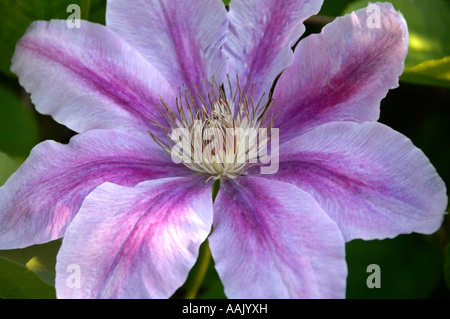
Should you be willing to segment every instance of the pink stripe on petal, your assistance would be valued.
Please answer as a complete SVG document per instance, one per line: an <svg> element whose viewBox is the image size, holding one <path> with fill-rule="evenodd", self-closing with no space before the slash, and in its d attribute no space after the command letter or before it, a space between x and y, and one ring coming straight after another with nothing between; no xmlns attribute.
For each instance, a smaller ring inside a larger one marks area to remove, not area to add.
<svg viewBox="0 0 450 319"><path fill-rule="evenodd" d="M380 101L385 97L389 89L397 88L399 77L403 71L404 63L408 49L408 32L406 23L402 15L395 11L390 3L378 3L380 10L380 27L375 27L369 23L372 11L362 9L340 18L324 27L321 34L313 34L302 40L295 50L293 63L282 75L277 83L274 94L275 104L272 112L276 114L281 113L274 123L274 127L280 127L280 141L284 142L318 125L333 121L376 121L379 116Z"/></svg>
<svg viewBox="0 0 450 319"><path fill-rule="evenodd" d="M200 89L202 80L211 81L213 77L220 83L225 80L226 68L226 58L222 53L220 49L225 40L228 22L224 5L221 0L199 0L195 1L177 0L138 0L134 1L116 0L110 0L107 4L107 13L106 20L107 26L136 49L166 77L176 93L184 84L189 88L193 84Z"/></svg>
<svg viewBox="0 0 450 319"><path fill-rule="evenodd" d="M133 188L106 183L100 186L87 197L81 209L67 230L57 258L56 274L56 283L57 297L63 298L168 298L184 283L197 258L199 247L209 234L212 222L212 204L211 183L205 184L202 178L174 178L157 180L142 183ZM70 265L77 265L80 272L78 289L71 278Z"/></svg>
<svg viewBox="0 0 450 319"><path fill-rule="evenodd" d="M347 271L345 259L345 247L343 238L337 226L323 211L311 196L294 186L289 184L258 177L244 177L232 180L223 181L214 205L214 219L213 232L209 238L209 242L216 269L222 281L227 298L345 298L345 291Z"/></svg>
<svg viewBox="0 0 450 319"><path fill-rule="evenodd" d="M356 123L348 122L335 122L322 125L286 143L280 147L279 169L277 173L265 177L291 183L312 195L331 218L337 222L347 241L358 238L367 240L394 237L400 234L415 232L429 234L434 232L440 227L447 204L447 198L445 185L426 156L403 135L382 124L375 122Z"/></svg>
<svg viewBox="0 0 450 319"><path fill-rule="evenodd" d="M161 105L161 96L172 106L174 101L174 94L164 77L136 51L105 27L82 20L80 28L69 29L64 20L53 20L49 22L39 21L33 23L18 43L13 59L11 70L18 75L20 83L31 95L31 99L40 113L52 115L57 121L78 132L96 128L119 129L131 132L146 134L148 130L156 128L150 123L152 116L160 117L155 105Z"/></svg>
<svg viewBox="0 0 450 319"><path fill-rule="evenodd" d="M291 48L300 37L305 30L303 23L307 18L319 11L323 1L319 0L233 0L230 4L229 18L230 22L228 37L223 49L229 60L229 73L233 82L238 74L240 85L245 87L250 81L255 83L254 101L258 101L263 93L268 94L275 79L286 67L292 63L293 55Z"/></svg>
<svg viewBox="0 0 450 319"><path fill-rule="evenodd" d="M128 186L133 186L143 181L164 177L190 175L190 171L182 166L172 163L170 157L154 146L149 135L145 141L141 135L133 136L119 131L93 130L73 137L67 146L53 141L46 141L36 146L24 164L9 179L0 189L0 248L5 249L20 248L49 241L62 237L66 227L78 211L84 198L94 189L105 181Z"/></svg>

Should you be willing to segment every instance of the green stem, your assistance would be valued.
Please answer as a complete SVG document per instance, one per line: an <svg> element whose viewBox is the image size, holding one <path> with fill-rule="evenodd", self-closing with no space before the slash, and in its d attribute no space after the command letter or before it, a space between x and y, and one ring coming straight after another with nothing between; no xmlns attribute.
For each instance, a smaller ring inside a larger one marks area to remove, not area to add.
<svg viewBox="0 0 450 319"><path fill-rule="evenodd" d="M207 239L200 247L199 256L196 264L194 267L195 271L190 285L188 287L185 296L186 299L194 299L197 297L199 289L200 289L208 269L211 259L211 254L208 241ZM212 198L214 202L220 188L220 180L216 180L212 186Z"/></svg>
<svg viewBox="0 0 450 319"><path fill-rule="evenodd" d="M216 198L220 188L220 180L221 179L217 180L213 183L212 188L212 194L213 202L214 202Z"/></svg>
<svg viewBox="0 0 450 319"><path fill-rule="evenodd" d="M84 20L88 20L89 16L89 13L91 2L90 0L81 0L81 19Z"/></svg>
<svg viewBox="0 0 450 319"><path fill-rule="evenodd" d="M205 241L201 247L196 267L197 269L195 274L192 280L192 284L188 288L185 297L187 299L195 299L202 284L210 263L211 257L208 241Z"/></svg>

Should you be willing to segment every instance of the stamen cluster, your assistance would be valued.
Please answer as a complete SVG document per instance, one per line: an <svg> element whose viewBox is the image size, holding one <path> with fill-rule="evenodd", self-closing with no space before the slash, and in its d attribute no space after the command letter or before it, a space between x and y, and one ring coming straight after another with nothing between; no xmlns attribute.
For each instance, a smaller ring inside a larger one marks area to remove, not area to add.
<svg viewBox="0 0 450 319"><path fill-rule="evenodd" d="M174 161L183 164L194 171L209 175L209 179L234 178L245 174L245 167L250 163L255 163L263 156L267 155L267 146L272 134L273 116L268 121L267 116L274 100L262 96L256 104L253 100L253 92L249 92L250 83L243 90L238 84L234 93L229 80L229 98L224 88L214 81L208 84L210 89L206 99L204 93L195 88L195 92L184 87L179 91L179 95L176 101L176 114L164 100L158 109L162 117L162 121L153 120L153 124L157 127L164 130L168 139L165 141L159 138L154 133L149 132L153 139L167 152L171 154Z"/></svg>

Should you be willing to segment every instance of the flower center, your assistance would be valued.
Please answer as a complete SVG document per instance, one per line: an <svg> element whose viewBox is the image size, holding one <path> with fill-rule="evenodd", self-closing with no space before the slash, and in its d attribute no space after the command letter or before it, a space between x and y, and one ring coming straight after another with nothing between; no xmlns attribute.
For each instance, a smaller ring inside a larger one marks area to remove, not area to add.
<svg viewBox="0 0 450 319"><path fill-rule="evenodd" d="M154 134L149 132L153 139L167 152L171 154L173 160L177 163L182 163L194 171L208 175L208 179L234 178L238 176L245 175L246 167L257 162L260 158L266 155L267 143L270 142L273 117L268 120L267 115L273 103L271 99L262 97L256 104L252 97L253 93L248 92L249 85L243 89L237 84L234 94L229 83L229 98L223 88L214 81L209 83L210 91L207 102L197 89L195 93L185 88L181 89L176 104L176 113L162 100L164 108L159 110L164 120L160 122L154 120L153 124L164 130L167 136L167 141L163 141Z"/></svg>

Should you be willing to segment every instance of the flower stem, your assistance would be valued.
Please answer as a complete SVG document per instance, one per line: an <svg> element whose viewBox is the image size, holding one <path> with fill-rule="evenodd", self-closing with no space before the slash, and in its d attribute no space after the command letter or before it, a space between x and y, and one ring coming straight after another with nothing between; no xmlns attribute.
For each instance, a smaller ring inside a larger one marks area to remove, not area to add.
<svg viewBox="0 0 450 319"><path fill-rule="evenodd" d="M220 188L220 180L221 179L217 180L213 183L212 188L212 194L213 202L214 202L216 198Z"/></svg>
<svg viewBox="0 0 450 319"><path fill-rule="evenodd" d="M195 270L194 276L191 283L188 287L185 296L186 299L194 299L197 297L199 289L200 289L208 269L211 259L211 254L208 241L207 239L200 247L199 256L196 264L194 268ZM212 189L212 198L214 202L219 191L220 187L220 180L216 180L213 184Z"/></svg>
<svg viewBox="0 0 450 319"><path fill-rule="evenodd" d="M211 257L208 241L205 241L200 248L199 256L197 262L197 270L192 280L192 284L189 286L185 296L186 299L195 299L202 284L210 263Z"/></svg>

